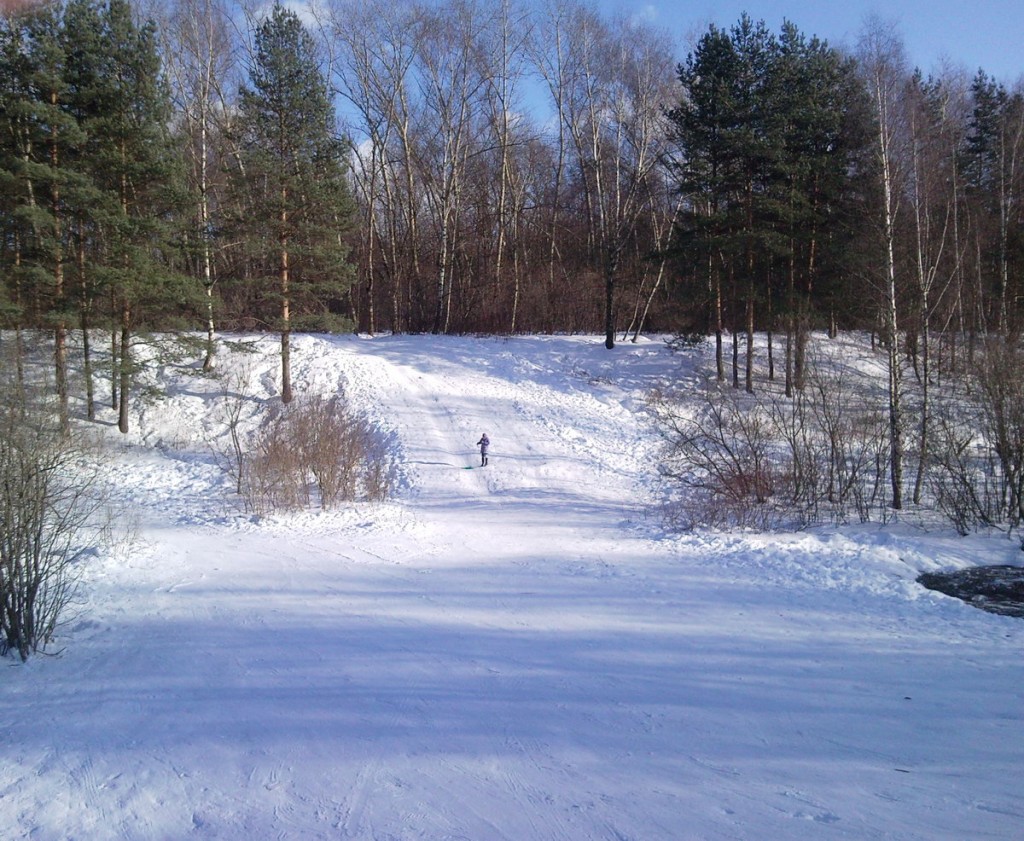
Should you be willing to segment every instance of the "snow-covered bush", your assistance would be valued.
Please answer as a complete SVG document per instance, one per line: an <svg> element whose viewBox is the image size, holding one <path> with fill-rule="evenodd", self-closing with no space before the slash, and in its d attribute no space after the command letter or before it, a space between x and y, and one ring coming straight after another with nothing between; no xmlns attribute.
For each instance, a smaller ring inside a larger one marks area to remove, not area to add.
<svg viewBox="0 0 1024 841"><path fill-rule="evenodd" d="M360 498L378 500L389 496L394 480L394 468L389 449L382 444L376 431L366 419L350 410L343 397L302 396L274 413L257 432L248 451L242 455L242 493L249 508L257 513L300 508L310 505L317 499L322 507L329 508Z"/></svg>

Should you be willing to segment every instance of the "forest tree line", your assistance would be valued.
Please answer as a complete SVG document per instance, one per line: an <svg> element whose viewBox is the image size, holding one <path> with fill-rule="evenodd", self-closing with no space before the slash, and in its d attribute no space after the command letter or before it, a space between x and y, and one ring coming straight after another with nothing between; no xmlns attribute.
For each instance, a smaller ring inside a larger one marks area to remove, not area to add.
<svg viewBox="0 0 1024 841"><path fill-rule="evenodd" d="M726 379L730 338L732 383L752 390L754 331L779 337L787 393L802 385L807 330L866 328L921 367L971 351L981 336L1018 334L1022 310L1024 101L1020 87L953 69L927 78L910 65L891 26L870 19L853 51L840 50L785 22L777 33L745 16L726 30L711 25L685 46L645 22L605 18L589 0L428 0L398 4L375 0L321 0L305 4L302 19L286 7L207 0L57 0L16 4L0 23L2 326L54 331L57 389L66 406L66 335L74 328L84 338L90 415L93 401L88 359L90 328L109 328L123 424L134 334L141 330L207 327L209 366L217 330L266 329L282 332L283 394L288 398L288 334L293 330L431 331L439 333L604 332L607 345L645 330L716 336L719 378Z"/></svg>

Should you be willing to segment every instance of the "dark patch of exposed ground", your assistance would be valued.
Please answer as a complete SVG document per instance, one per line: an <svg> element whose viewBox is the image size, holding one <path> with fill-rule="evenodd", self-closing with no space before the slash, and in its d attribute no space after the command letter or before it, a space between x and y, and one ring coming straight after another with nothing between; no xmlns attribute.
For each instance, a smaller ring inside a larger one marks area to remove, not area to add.
<svg viewBox="0 0 1024 841"><path fill-rule="evenodd" d="M919 576L916 580L926 587L961 599L971 605L993 613L1024 618L1024 567L999 565L975 567L952 572L926 573Z"/></svg>

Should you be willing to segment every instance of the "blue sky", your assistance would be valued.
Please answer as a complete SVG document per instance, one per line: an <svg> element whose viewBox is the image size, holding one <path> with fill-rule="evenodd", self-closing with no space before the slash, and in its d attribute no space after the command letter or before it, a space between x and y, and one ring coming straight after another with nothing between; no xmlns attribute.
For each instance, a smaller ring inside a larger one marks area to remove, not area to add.
<svg viewBox="0 0 1024 841"><path fill-rule="evenodd" d="M854 47L865 19L871 12L895 24L902 36L910 62L927 73L939 70L944 57L973 74L979 67L1009 86L1024 76L1024 2L1017 0L894 0L886 3L875 0L842 0L838 2L822 2L814 0L749 0L745 2L715 2L711 0L602 0L601 4L609 11L642 16L668 30L679 39L696 28L702 31L709 22L728 27L745 11L756 20L764 20L771 30L778 31L784 19L791 19L805 34L821 36L834 44Z"/></svg>

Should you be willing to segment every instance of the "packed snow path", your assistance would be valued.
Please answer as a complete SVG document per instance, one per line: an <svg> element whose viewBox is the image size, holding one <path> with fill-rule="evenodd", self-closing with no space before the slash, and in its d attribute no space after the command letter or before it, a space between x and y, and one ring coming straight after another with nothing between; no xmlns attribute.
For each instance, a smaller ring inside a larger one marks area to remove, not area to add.
<svg viewBox="0 0 1024 841"><path fill-rule="evenodd" d="M339 390L393 433L402 472L399 493L391 503L252 521L225 506L225 482L202 443L218 434L215 391L165 369L171 399L138 408L131 442L111 465L118 492L133 503L135 543L90 563L81 615L62 636L63 653L4 668L0 837L50 839L294 838L531 840L536 839L1009 839L1024 825L1018 780L1023 763L1021 621L983 613L912 583L919 570L977 562L1016 562L1012 543L901 530L845 529L784 536L662 535L651 468L658 442L644 409L646 391L665 380L688 381L700 359L672 356L657 341L624 346L610 354L594 339L302 338L295 343L295 381L327 394ZM245 365L260 398L275 399L276 363L270 338ZM492 437L491 464L482 470L474 443L485 430Z"/></svg>

